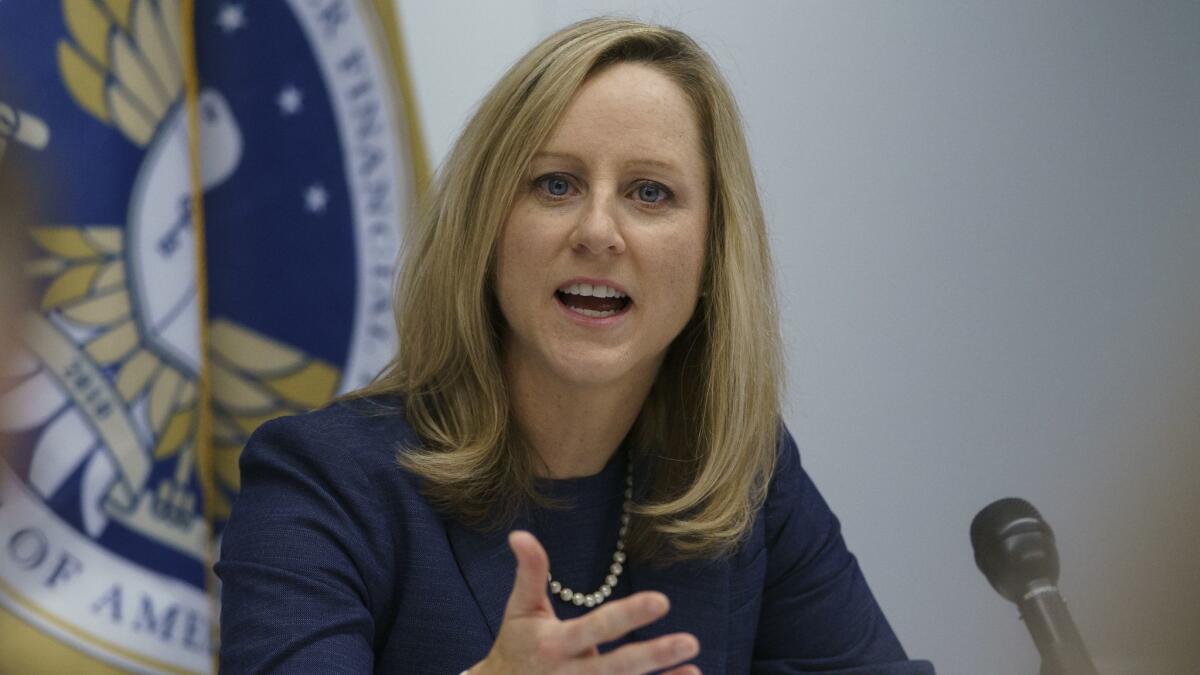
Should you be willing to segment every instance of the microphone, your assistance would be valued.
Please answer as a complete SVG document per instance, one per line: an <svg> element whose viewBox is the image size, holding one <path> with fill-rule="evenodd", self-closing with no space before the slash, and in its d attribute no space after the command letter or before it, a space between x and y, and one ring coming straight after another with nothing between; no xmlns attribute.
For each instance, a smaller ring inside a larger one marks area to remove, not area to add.
<svg viewBox="0 0 1200 675"><path fill-rule="evenodd" d="M1016 604L1041 656L1043 675L1096 675L1097 671L1085 648L1081 637L1056 586L1060 569L1054 534L1039 512L1026 500L1010 497L993 502L978 513L971 523L970 536L977 565L993 587L1003 596Z"/></svg>

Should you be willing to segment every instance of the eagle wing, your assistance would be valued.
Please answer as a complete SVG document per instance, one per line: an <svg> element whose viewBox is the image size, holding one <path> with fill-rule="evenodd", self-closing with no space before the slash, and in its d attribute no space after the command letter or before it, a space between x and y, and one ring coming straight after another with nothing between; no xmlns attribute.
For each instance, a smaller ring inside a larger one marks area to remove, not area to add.
<svg viewBox="0 0 1200 675"><path fill-rule="evenodd" d="M218 494L213 507L214 516L222 520L228 517L231 500L240 488L238 460L245 442L257 427L268 420L313 409L327 403L337 392L340 380L340 371L328 363L229 320L217 319L210 324L210 370L212 378L213 414L213 447Z"/></svg>
<svg viewBox="0 0 1200 675"><path fill-rule="evenodd" d="M68 90L81 107L102 122L113 126L138 147L148 145L160 123L183 94L182 24L179 0L63 0L64 17L71 37L59 41L57 53L59 67Z"/></svg>

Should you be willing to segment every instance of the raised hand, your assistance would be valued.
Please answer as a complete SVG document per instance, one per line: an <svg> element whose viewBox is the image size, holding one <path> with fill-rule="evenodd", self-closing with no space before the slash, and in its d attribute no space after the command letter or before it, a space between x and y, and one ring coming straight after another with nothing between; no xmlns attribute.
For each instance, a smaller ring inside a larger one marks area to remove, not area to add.
<svg viewBox="0 0 1200 675"><path fill-rule="evenodd" d="M567 621L557 620L547 592L549 559L539 542L529 532L517 531L510 534L509 543L517 559L517 568L513 591L510 595L499 634L488 656L468 671L472 675L498 675L544 673L564 674L587 673L638 674L658 671L694 657L700 651L696 637L686 633L677 633L650 640L628 644L602 655L598 651L598 645L614 640L665 615L670 607L666 596L656 592L641 592L624 599L608 602L581 617ZM699 675L700 670L691 664L669 670L668 675Z"/></svg>

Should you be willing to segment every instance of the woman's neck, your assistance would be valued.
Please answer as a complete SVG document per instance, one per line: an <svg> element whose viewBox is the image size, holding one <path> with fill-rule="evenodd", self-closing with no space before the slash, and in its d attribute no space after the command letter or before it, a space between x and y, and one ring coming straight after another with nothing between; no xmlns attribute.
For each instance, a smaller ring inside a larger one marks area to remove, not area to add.
<svg viewBox="0 0 1200 675"><path fill-rule="evenodd" d="M505 374L515 421L524 438L545 465L536 469L542 477L561 479L594 475L602 470L626 436L637 418L654 380L654 371L635 380L601 385L581 385L564 381L543 369L522 362L510 354L505 363Z"/></svg>

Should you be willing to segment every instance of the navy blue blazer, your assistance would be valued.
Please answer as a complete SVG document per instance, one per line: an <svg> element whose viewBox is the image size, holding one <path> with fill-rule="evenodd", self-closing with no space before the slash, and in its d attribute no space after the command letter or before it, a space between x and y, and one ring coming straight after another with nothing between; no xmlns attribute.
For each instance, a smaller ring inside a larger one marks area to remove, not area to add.
<svg viewBox="0 0 1200 675"><path fill-rule="evenodd" d="M420 442L397 409L382 414L379 402L360 401L266 423L250 440L241 459L242 488L223 536L222 557L215 569L222 581L221 668L223 672L394 672L454 675L485 658L499 629L516 567L504 532L484 533L463 527L434 510L418 492L418 479L396 465L396 451ZM731 557L654 569L631 565L626 570L633 591L659 590L672 600L668 616L631 634L635 641L684 630L697 636L702 650L694 661L704 673L820 673L909 675L934 673L929 663L909 661L871 594L853 556L845 548L838 523L800 465L794 441L785 433L777 470L747 545Z"/></svg>

